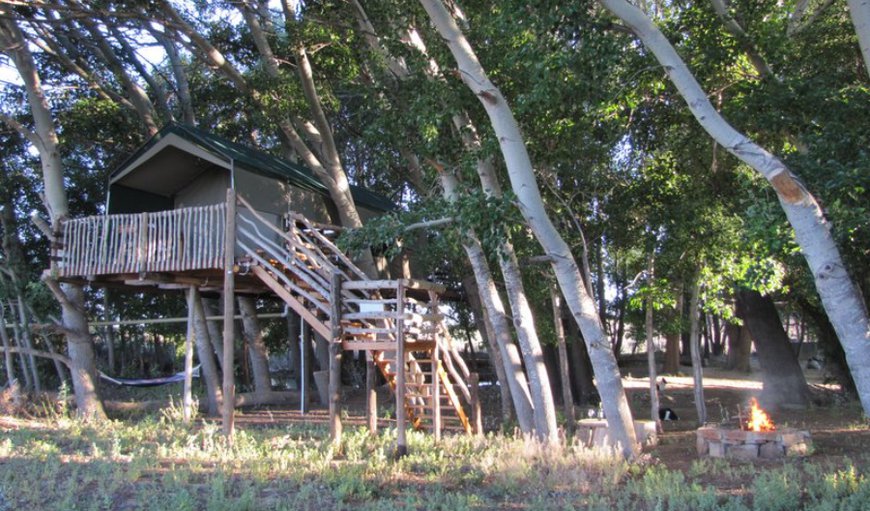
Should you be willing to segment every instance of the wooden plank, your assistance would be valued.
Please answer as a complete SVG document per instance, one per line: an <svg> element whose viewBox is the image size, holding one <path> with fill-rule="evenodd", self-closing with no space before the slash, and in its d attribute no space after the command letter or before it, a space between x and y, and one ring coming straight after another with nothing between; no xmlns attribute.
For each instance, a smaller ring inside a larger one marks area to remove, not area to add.
<svg viewBox="0 0 870 511"><path fill-rule="evenodd" d="M323 337L329 339L331 335L331 330L326 326L273 277L261 266L254 266L250 269L257 276L274 292L281 298L298 314Z"/></svg>
<svg viewBox="0 0 870 511"><path fill-rule="evenodd" d="M344 351L378 351L395 350L397 345L395 341L356 341L342 340L341 344Z"/></svg>
<svg viewBox="0 0 870 511"><path fill-rule="evenodd" d="M248 246L244 244L240 244L242 248L249 251L250 256L262 265L256 265L251 267L251 271L273 290L276 290L269 282L273 281L290 296L292 296L291 291L295 293L326 314L329 308L316 297L295 284L292 280L272 266L269 262L249 250ZM274 275L270 274L268 269L273 269ZM293 297L297 301L300 299Z"/></svg>

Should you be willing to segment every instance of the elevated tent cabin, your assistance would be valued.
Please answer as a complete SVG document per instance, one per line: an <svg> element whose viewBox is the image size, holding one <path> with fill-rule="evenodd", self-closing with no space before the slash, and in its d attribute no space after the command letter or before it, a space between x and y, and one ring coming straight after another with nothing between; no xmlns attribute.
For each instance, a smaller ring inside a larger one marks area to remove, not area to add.
<svg viewBox="0 0 870 511"><path fill-rule="evenodd" d="M114 214L158 211L216 204L225 201L227 188L233 188L269 218L275 221L290 208L315 222L328 224L336 214L326 189L307 168L263 153L192 127L170 124L156 135L110 175L107 213ZM358 187L350 187L364 220L395 208L387 199Z"/></svg>
<svg viewBox="0 0 870 511"><path fill-rule="evenodd" d="M457 428L470 432L471 425L459 397L471 407L473 398L466 381L472 376L450 341L438 307L442 286L418 280L374 280L365 275L333 242L339 228L329 225L337 213L326 189L307 168L191 127L169 124L130 157L110 176L106 215L66 220L53 243L51 279L97 285L152 286L168 289L194 288L219 292L230 282L232 292L276 296L298 314L311 328L341 349L367 351L397 394L397 406L407 413L397 415L401 431L407 418L415 428L429 428L438 433L445 421L454 420ZM364 221L395 208L386 198L359 187L352 187L352 194Z"/></svg>

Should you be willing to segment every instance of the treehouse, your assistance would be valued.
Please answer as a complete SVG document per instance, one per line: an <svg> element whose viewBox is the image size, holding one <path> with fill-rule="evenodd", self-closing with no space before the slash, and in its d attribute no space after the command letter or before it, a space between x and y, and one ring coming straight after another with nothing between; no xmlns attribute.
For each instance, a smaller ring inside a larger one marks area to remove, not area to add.
<svg viewBox="0 0 870 511"><path fill-rule="evenodd" d="M284 302L316 332L330 341L336 350L366 351L396 394L400 432L406 424L440 434L441 428L473 429L465 408L475 409L472 389L466 383L472 376L452 344L438 306L443 287L426 281L371 279L333 242L341 228L330 225L336 210L326 190L309 169L193 128L171 124L154 136L110 176L106 215L65 220L54 242L50 275L57 280L102 286L149 286L161 289L195 288L234 294L270 295ZM364 221L394 208L384 197L359 187L352 187L352 194Z"/></svg>

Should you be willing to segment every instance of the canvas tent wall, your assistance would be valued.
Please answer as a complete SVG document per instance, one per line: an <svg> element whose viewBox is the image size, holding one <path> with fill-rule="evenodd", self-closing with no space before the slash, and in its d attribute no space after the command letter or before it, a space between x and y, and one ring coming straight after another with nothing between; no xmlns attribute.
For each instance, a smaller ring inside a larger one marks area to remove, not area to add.
<svg viewBox="0 0 870 511"><path fill-rule="evenodd" d="M264 215L277 224L282 214L291 210L302 214L315 222L333 223L332 205L326 189L307 168L230 141L198 129L170 123L135 153L110 176L107 214L152 212L187 207L217 204L225 200L227 187L232 187ZM395 208L387 199L359 187L352 187L352 193L364 220Z"/></svg>

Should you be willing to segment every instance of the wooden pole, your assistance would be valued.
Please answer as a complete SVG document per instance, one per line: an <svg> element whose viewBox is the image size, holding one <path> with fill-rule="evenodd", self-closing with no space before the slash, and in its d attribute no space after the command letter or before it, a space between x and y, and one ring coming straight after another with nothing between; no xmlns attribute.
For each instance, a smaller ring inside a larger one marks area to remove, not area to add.
<svg viewBox="0 0 870 511"><path fill-rule="evenodd" d="M367 405L367 417L368 429L372 435L376 435L378 427L377 420L377 394L376 390L377 368L374 359L374 352L367 351L366 385Z"/></svg>
<svg viewBox="0 0 870 511"><path fill-rule="evenodd" d="M300 317L300 330L299 334L300 356L300 384L301 398L300 403L301 413L305 414L309 411L310 399L310 382L311 348L310 341L311 329Z"/></svg>
<svg viewBox="0 0 870 511"><path fill-rule="evenodd" d="M471 399L472 415L472 429L474 434L479 435L483 435L482 413L479 395L479 374L475 372L469 375L469 382Z"/></svg>
<svg viewBox="0 0 870 511"><path fill-rule="evenodd" d="M223 346L222 366L223 370L223 398L222 417L223 433L231 441L234 429L234 406L235 402L234 381L234 339L235 335L234 320L234 263L235 241L236 207L235 191L230 187L227 192L224 257L224 282L223 291L224 295Z"/></svg>
<svg viewBox="0 0 870 511"><path fill-rule="evenodd" d="M561 296L555 282L550 284L550 293L554 319L554 327L557 340L557 345L563 402L563 406L566 422L566 431L569 435L573 434L576 423L576 419L573 395L571 387L567 349L565 332L562 320L562 309Z"/></svg>
<svg viewBox="0 0 870 511"><path fill-rule="evenodd" d="M439 374L440 364L440 350L437 341L432 351L430 367L431 367L432 388L431 389L432 417L432 426L435 441L439 441L441 437L441 432L442 426L441 421L440 388Z"/></svg>
<svg viewBox="0 0 870 511"><path fill-rule="evenodd" d="M396 294L397 300L396 311L397 309L396 332L396 369L395 367L396 389L397 448L395 456L400 457L407 455L405 396L406 391L405 384L406 379L405 374L404 314L405 290L405 281L400 279L397 283L397 289Z"/></svg>
<svg viewBox="0 0 870 511"><path fill-rule="evenodd" d="M330 438L334 445L340 443L342 432L340 413L341 367L341 274L336 271L332 276L330 293L331 309L330 323L331 327L331 337L329 345L329 405L330 427Z"/></svg>
<svg viewBox="0 0 870 511"><path fill-rule="evenodd" d="M190 423L192 415L192 379L193 357L194 321L195 300L197 295L195 286L191 286L188 291L188 319L185 346L184 381L183 392L183 420L185 424Z"/></svg>

